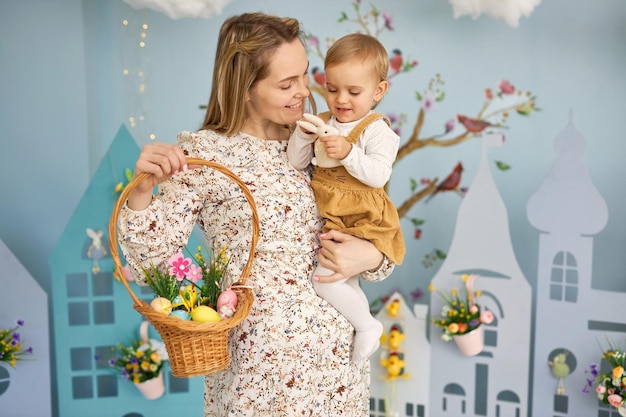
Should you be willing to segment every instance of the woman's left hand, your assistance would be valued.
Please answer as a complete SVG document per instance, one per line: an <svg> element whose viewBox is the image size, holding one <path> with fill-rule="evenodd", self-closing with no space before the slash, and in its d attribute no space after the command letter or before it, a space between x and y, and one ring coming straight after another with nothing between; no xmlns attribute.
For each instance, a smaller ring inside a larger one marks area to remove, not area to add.
<svg viewBox="0 0 626 417"><path fill-rule="evenodd" d="M367 240L359 238L334 230L328 232L320 235L321 248L318 254L320 264L325 267L334 271L335 274L328 276L318 276L318 282L329 283L357 275L365 271L377 269L383 260L383 255L372 243Z"/></svg>

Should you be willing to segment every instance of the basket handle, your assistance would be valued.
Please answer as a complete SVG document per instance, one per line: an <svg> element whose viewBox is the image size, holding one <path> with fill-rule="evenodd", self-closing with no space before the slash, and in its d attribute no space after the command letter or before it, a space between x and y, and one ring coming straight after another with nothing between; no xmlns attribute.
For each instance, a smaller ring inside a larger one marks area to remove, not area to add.
<svg viewBox="0 0 626 417"><path fill-rule="evenodd" d="M219 171L239 185L246 199L252 210L252 237L250 247L250 251L247 262L242 271L240 280L232 285L245 285L250 274L254 258L255 251L259 236L259 220L256 205L252 195L249 189L244 182L231 171L222 165L218 163L198 158L187 158L187 165L201 165L209 167ZM115 264L116 270L123 284L137 306L142 302L134 293L128 284L128 280L123 278L122 266L118 250L117 235L117 223L119 212L126 201L131 191L142 181L152 174L143 172L136 177L124 188L113 209L109 224L109 245L111 255Z"/></svg>

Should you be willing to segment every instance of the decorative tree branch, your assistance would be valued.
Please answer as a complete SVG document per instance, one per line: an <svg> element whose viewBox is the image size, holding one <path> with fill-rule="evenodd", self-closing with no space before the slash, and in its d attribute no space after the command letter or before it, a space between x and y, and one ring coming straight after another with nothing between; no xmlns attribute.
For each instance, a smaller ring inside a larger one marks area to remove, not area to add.
<svg viewBox="0 0 626 417"><path fill-rule="evenodd" d="M414 193L403 203L397 208L398 213L400 218L403 218L407 213L416 203L420 201L427 196L433 193L437 187L438 183L438 179L436 177L432 182L418 192Z"/></svg>
<svg viewBox="0 0 626 417"><path fill-rule="evenodd" d="M485 100L474 118L458 114L446 122L442 133L421 137L426 121L427 113L435 108L435 103L443 101L446 95L443 89L444 82L439 73L434 75L423 92L415 92L416 99L420 104L417 119L410 135L400 146L394 166L417 150L427 147L451 147L475 138L488 129L506 128L505 123L513 112L523 116L528 116L538 110L535 105L536 97L529 92L522 92L506 80L499 81L494 89L488 88L484 89ZM415 238L419 240L424 220L408 217L411 209L421 201L443 191L454 191L461 195L465 194L459 183L463 165L459 162L450 175L442 180L423 178L419 182L411 178L411 195L397 207L400 218L409 218L415 227ZM380 11L372 4L369 11L364 13L361 9L361 0L355 0L351 2L355 16L351 18L347 12L341 12L338 23L347 22L356 24L359 31L377 37L386 30L393 31L391 15ZM419 65L416 60L405 59L399 49L388 49L391 53L389 79L409 72ZM323 64L325 57L317 37L311 34L305 34L305 41L307 52L318 57ZM324 98L326 94L323 74L314 74L314 83L309 86L312 92ZM437 249L422 263L426 266L432 266L436 260L445 258L445 253ZM400 126L407 116L402 113L399 117L388 115L392 123L392 127L401 136ZM496 165L501 170L506 171L511 167L499 160ZM450 177L456 171L458 178L449 188ZM329 45L335 41L331 38L325 38Z"/></svg>

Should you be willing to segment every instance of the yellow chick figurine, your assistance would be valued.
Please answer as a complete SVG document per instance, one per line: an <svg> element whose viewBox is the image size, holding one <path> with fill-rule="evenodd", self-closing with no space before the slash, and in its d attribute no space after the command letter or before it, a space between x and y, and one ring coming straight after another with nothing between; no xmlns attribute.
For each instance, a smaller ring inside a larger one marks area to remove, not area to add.
<svg viewBox="0 0 626 417"><path fill-rule="evenodd" d="M401 377L405 379L409 377L407 373L406 375L404 372L405 361L399 356L401 355L397 352L391 352L387 359L382 359L380 363L387 371L387 375L383 378L386 380L393 380Z"/></svg>
<svg viewBox="0 0 626 417"><path fill-rule="evenodd" d="M401 329L399 325L396 324L391 327L389 335L389 347L391 350L395 350L397 351L400 347L401 342L404 340L405 336Z"/></svg>
<svg viewBox="0 0 626 417"><path fill-rule="evenodd" d="M400 302L398 299L394 299L393 301L389 303L386 307L387 312L390 317L394 318L398 316L400 312Z"/></svg>
<svg viewBox="0 0 626 417"><path fill-rule="evenodd" d="M197 304L198 296L197 288L193 285L188 285L180 288L179 291L180 299L181 301L172 307L177 307L183 305L186 311L191 312L195 308Z"/></svg>

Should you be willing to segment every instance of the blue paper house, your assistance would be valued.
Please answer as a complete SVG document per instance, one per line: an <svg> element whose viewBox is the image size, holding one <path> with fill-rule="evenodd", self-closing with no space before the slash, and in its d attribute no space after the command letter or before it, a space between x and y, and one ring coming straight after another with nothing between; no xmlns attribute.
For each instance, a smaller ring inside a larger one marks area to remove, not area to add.
<svg viewBox="0 0 626 417"><path fill-rule="evenodd" d="M166 394L155 400L146 400L134 385L113 373L104 360L96 360L96 357L109 357L113 346L118 342L128 344L137 337L142 317L132 307L132 300L126 289L114 276L114 265L109 252L108 224L117 195L114 191L116 184L126 180L124 172L128 168L132 169L140 150L128 130L122 125L49 259L51 268L59 414L64 417L119 417L126 416L141 417L178 415L183 408L186 415L202 415L203 403L203 381L200 377L188 379L171 377L168 366L164 366ZM149 289L132 283L133 293L149 301L153 296ZM158 339L157 333L151 333L149 337Z"/></svg>

